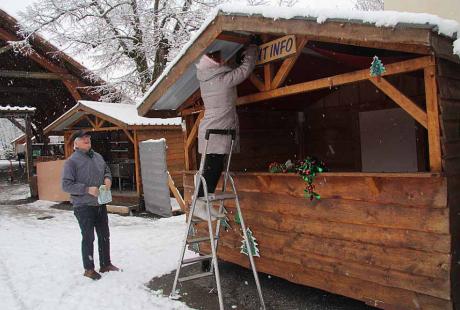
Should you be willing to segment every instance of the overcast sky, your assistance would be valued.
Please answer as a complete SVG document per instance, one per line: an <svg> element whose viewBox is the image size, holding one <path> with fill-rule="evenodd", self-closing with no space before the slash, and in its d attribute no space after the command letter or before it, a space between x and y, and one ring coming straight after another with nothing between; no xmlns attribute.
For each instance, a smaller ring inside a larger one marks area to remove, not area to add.
<svg viewBox="0 0 460 310"><path fill-rule="evenodd" d="M5 11L9 14L17 18L18 17L17 12L24 9L29 5L35 1L33 0L1 0L0 3L0 8Z"/></svg>

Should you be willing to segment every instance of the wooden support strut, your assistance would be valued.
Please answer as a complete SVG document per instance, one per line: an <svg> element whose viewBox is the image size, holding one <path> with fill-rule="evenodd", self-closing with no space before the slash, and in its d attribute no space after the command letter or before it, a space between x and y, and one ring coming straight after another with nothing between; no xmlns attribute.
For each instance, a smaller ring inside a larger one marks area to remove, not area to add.
<svg viewBox="0 0 460 310"><path fill-rule="evenodd" d="M186 208L184 200L177 188L169 172L168 173L168 185L175 198L179 205L181 209L181 210L185 212Z"/></svg>
<svg viewBox="0 0 460 310"><path fill-rule="evenodd" d="M438 93L436 79L436 69L435 65L424 68L424 77L426 98L427 118L428 141L429 147L429 154L430 170L433 172L442 172L442 157L441 153L440 130L438 100Z"/></svg>
<svg viewBox="0 0 460 310"><path fill-rule="evenodd" d="M202 111L198 116L188 136L187 136L184 149L185 149L185 165L186 170L190 170L191 167L190 158L189 158L191 147L196 140L196 139L198 132L199 124L201 120L204 116L204 111Z"/></svg>
<svg viewBox="0 0 460 310"><path fill-rule="evenodd" d="M136 129L134 132L134 151L135 169L136 189L138 196L140 196L141 192L141 187L140 168L139 152L139 148L138 135Z"/></svg>
<svg viewBox="0 0 460 310"><path fill-rule="evenodd" d="M277 72L271 84L271 88L269 89L274 89L278 88L281 84L283 84L291 70L301 54L303 49L307 43L307 39L304 37L297 37L297 48L296 46L297 53L288 58L284 60L281 66Z"/></svg>
<svg viewBox="0 0 460 310"><path fill-rule="evenodd" d="M287 86L238 98L237 105L243 105L286 96L303 93L330 87L330 85L337 86L365 80L369 79L369 70L367 69L357 71L334 76ZM426 56L387 65L386 67L386 71L383 76L419 70L424 68L433 64L433 59L429 56Z"/></svg>
<svg viewBox="0 0 460 310"><path fill-rule="evenodd" d="M84 118L85 116L85 118L90 124L94 129L97 129L96 123L92 121L90 117L86 114L85 114Z"/></svg>
<svg viewBox="0 0 460 310"><path fill-rule="evenodd" d="M427 129L427 114L411 100L402 93L395 87L385 79L380 77L375 77L369 79L373 84L389 97L396 103L404 110L408 113L418 122Z"/></svg>

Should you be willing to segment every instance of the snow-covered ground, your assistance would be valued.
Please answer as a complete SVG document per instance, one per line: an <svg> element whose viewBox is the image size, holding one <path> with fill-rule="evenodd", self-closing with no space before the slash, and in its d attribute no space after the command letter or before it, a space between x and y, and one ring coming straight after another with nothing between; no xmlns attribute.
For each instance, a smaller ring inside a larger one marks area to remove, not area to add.
<svg viewBox="0 0 460 310"><path fill-rule="evenodd" d="M111 238L111 251L113 263L122 268L123 272L103 274L103 278L96 282L82 276L83 270L80 253L80 231L73 212L49 208L55 203L44 201L37 201L29 204L14 206L0 205L0 309L86 309L112 309L190 309L182 303L163 297L160 292L152 292L145 285L151 278L168 273L175 269L185 228L184 216L155 220L136 217L124 217L116 215L109 215ZM7 193L1 192L0 201L22 199L27 198L29 194L26 186L17 186ZM95 241L95 262L98 262L97 253L97 241ZM38 220L41 216L54 216L50 219ZM190 257L197 254L187 251L186 256Z"/></svg>

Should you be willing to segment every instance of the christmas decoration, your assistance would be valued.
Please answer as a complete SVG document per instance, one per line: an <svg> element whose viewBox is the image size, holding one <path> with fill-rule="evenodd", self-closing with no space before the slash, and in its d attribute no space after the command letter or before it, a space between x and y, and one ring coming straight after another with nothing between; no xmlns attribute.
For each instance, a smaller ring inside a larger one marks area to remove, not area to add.
<svg viewBox="0 0 460 310"><path fill-rule="evenodd" d="M248 240L252 255L255 256L260 257L258 246L258 242L257 244L256 239L253 235L252 231L248 228L247 227L246 233L247 231ZM240 253L242 253L249 256L245 240L244 241L244 237L242 241L241 249Z"/></svg>
<svg viewBox="0 0 460 310"><path fill-rule="evenodd" d="M375 77L380 77L386 70L380 59L376 56L374 56L370 69L370 76Z"/></svg>
<svg viewBox="0 0 460 310"><path fill-rule="evenodd" d="M325 164L321 161L320 161L312 157L308 157L304 160L303 160L297 168L297 172L301 177L307 184L306 188L304 190L305 196L311 200L315 198L319 200L321 198L319 194L314 191L315 187L313 183L317 173L322 173L325 169Z"/></svg>
<svg viewBox="0 0 460 310"><path fill-rule="evenodd" d="M313 183L317 173L323 172L326 170L324 162L321 161L313 157L307 157L306 159L292 163L289 159L285 164L281 164L274 162L269 165L269 172L274 173L279 173L294 172L298 173L301 177L307 184L304 190L305 196L311 200L313 200L313 198L320 199L320 195L314 191L315 187Z"/></svg>

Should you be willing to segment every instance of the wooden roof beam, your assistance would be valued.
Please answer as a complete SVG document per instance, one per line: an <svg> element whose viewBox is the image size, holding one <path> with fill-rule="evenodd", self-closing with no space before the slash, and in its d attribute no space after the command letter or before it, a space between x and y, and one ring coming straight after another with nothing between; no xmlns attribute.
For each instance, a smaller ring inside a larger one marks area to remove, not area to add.
<svg viewBox="0 0 460 310"><path fill-rule="evenodd" d="M248 41L248 36L247 36L240 34L223 31L222 33L218 35L217 39L220 40L236 43L241 44L246 44Z"/></svg>
<svg viewBox="0 0 460 310"><path fill-rule="evenodd" d="M39 54L35 50L31 50L26 56L31 59L42 67L54 73L61 74L70 74L66 69L59 66L53 63L49 60ZM64 85L65 85L71 94L73 98L77 101L81 99L81 95L78 93L77 88L80 87L87 87L77 79L71 80L73 81L67 80L63 80ZM0 39L8 41L17 41L18 39L16 36L8 32L1 28L0 29ZM98 99L91 94L86 94L94 99Z"/></svg>
<svg viewBox="0 0 460 310"><path fill-rule="evenodd" d="M67 80L76 80L76 79L73 75L69 74L61 74L46 72L33 72L25 71L5 70L0 70L0 77L10 78L14 78L37 79L60 80L64 79Z"/></svg>
<svg viewBox="0 0 460 310"><path fill-rule="evenodd" d="M274 19L257 16L237 16L233 15L225 16L219 16L222 27L222 31L235 32L239 31L270 34L277 36L291 34L306 36L309 40L335 43L406 52L418 54L431 54L432 51L431 42L432 29L404 27L377 27L364 23L357 23L342 21L329 21L319 24L315 21L311 21L303 19Z"/></svg>
<svg viewBox="0 0 460 310"><path fill-rule="evenodd" d="M288 96L341 85L352 83L369 79L369 70L367 69L357 71L338 75L306 82L300 83L279 88L272 90L244 96L237 99L237 105L242 105ZM383 76L420 70L433 64L434 60L430 55L422 57L386 65L386 71Z"/></svg>

